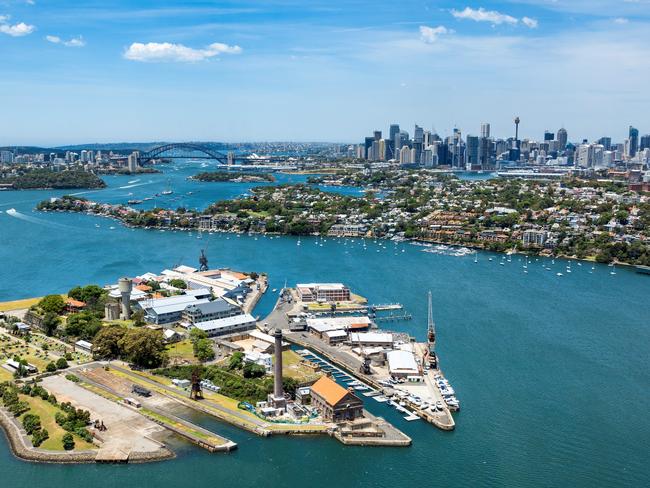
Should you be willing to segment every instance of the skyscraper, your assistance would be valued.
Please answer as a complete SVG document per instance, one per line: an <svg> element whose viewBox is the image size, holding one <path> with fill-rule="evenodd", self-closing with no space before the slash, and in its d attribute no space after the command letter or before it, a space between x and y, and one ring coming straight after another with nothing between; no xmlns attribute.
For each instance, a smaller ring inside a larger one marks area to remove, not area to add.
<svg viewBox="0 0 650 488"><path fill-rule="evenodd" d="M478 160L479 152L479 136L474 136L468 135L466 140L465 161L465 170L471 171L474 166L478 165L479 159Z"/></svg>
<svg viewBox="0 0 650 488"><path fill-rule="evenodd" d="M482 123L481 126L481 138L489 138L490 136L490 124L488 123Z"/></svg>
<svg viewBox="0 0 650 488"><path fill-rule="evenodd" d="M396 135L398 135L400 131L399 124L391 124L389 128L389 138L386 142L387 149L388 155L391 159L398 159L399 155L396 150L397 146L396 145Z"/></svg>
<svg viewBox="0 0 650 488"><path fill-rule="evenodd" d="M650 148L650 134L645 134L647 135L642 136L640 140L640 143L639 150L642 150Z"/></svg>
<svg viewBox="0 0 650 488"><path fill-rule="evenodd" d="M544 141L550 141L554 140L555 137L553 132L547 130L544 134Z"/></svg>
<svg viewBox="0 0 650 488"><path fill-rule="evenodd" d="M421 162L421 154L423 149L424 135L423 129L416 124L415 126L414 133L413 148L415 151L415 159L411 162L417 163Z"/></svg>
<svg viewBox="0 0 650 488"><path fill-rule="evenodd" d="M560 128L557 132L556 140L558 141L559 150L561 151L565 149L568 141L568 135L566 129L562 128Z"/></svg>
<svg viewBox="0 0 650 488"><path fill-rule="evenodd" d="M631 158L635 156L638 148L639 130L630 125L629 130L629 149L628 156Z"/></svg>
<svg viewBox="0 0 650 488"><path fill-rule="evenodd" d="M612 141L611 137L602 137L597 141L597 143L604 146L605 150L610 150L612 145Z"/></svg>

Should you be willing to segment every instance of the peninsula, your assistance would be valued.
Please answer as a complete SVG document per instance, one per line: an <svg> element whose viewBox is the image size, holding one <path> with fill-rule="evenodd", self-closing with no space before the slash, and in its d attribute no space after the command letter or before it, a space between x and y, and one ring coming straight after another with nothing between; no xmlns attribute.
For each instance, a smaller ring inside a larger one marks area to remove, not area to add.
<svg viewBox="0 0 650 488"><path fill-rule="evenodd" d="M102 204L71 196L40 202L38 210L84 212L118 219L128 226L151 228L197 229L208 232L271 233L294 235L326 235L336 237L380 238L457 245L499 252L516 251L534 254L650 266L650 201L647 195L631 191L615 182L573 178L556 181L537 181L518 179L463 181L451 176L429 171L395 170L321 177L312 183L359 184L366 191L363 197L355 197L321 190L305 184L255 187L247 197L216 202L204 210L170 209L135 210L127 206Z"/></svg>
<svg viewBox="0 0 650 488"><path fill-rule="evenodd" d="M18 168L9 172L0 173L0 189L11 190L31 190L54 189L88 189L105 188L106 184L103 180L93 173L75 169L59 171L55 171L46 169L32 169Z"/></svg>
<svg viewBox="0 0 650 488"><path fill-rule="evenodd" d="M276 180L272 174L268 173L236 172L222 171L217 171L213 172L203 172L188 178L193 180L205 182L235 182L239 183L244 182L275 182Z"/></svg>

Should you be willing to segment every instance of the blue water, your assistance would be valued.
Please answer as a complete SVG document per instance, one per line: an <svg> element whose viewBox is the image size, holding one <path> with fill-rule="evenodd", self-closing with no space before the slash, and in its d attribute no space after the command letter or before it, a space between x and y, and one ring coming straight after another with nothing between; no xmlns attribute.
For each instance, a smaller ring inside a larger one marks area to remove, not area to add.
<svg viewBox="0 0 650 488"><path fill-rule="evenodd" d="M407 423L391 408L367 398L367 408L391 421L413 438L413 446L407 449L346 447L329 438L261 438L199 415L199 422L239 443L239 451L226 455L210 454L181 442L174 444L179 455L175 461L145 465L111 466L66 466L26 464L13 458L2 439L0 447L0 473L15 486L184 486L201 483L229 486L285 486L298 483L316 487L365 486L648 486L650 423L648 416L650 320L646 309L650 278L622 268L611 276L609 267L572 264L572 274L565 273L565 261L532 261L526 275L517 256L503 266L483 252L478 259L425 253L417 246L367 240L365 250L361 241L307 238L275 238L226 235L204 235L127 229L110 220L78 214L44 214L31 211L39 200L66 192L32 191L28 192L0 192L0 301L64 291L77 284L114 282L121 275L156 271L182 263L196 265L200 248L205 249L211 265L268 272L272 289L302 281L343 281L374 303L398 301L414 316L412 321L385 325L424 338L426 327L426 291L432 289L442 366L463 403L454 433L441 432L422 422ZM184 178L204 168L177 163L161 175L107 177L110 188L86 194L91 199L115 203L150 196L171 187L175 194L157 199L157 205L204 208L210 201L240 196L250 190L251 184L191 182ZM269 291L254 312L262 316L270 311L276 299ZM361 193L355 188L326 188L352 195ZM280 181L304 181L304 176L279 176ZM123 189L136 179L145 185ZM12 216L4 212L11 207L18 212ZM554 270L544 270L543 262Z"/></svg>

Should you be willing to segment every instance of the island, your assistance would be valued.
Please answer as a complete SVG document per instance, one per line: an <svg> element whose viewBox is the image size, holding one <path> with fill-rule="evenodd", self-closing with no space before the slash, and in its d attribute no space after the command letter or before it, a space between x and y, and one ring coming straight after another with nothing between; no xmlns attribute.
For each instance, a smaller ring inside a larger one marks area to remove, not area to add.
<svg viewBox="0 0 650 488"><path fill-rule="evenodd" d="M364 195L359 197L321 190L305 184L254 187L246 197L216 202L201 212L182 208L174 210L159 208L139 211L120 205L100 204L76 197L65 197L39 203L38 210L84 212L118 219L128 226L149 228L198 230L209 232L268 233L302 236L308 235L356 238L412 240L424 245L450 245L501 252L516 252L553 257L561 257L650 266L650 201L647 195L629 191L626 186L615 182L569 178L558 181L540 181L517 179L463 181L448 175L427 171L398 170L353 176L355 183L366 183ZM340 181L340 176L328 177L317 182Z"/></svg>
<svg viewBox="0 0 650 488"><path fill-rule="evenodd" d="M217 171L213 172L203 172L188 178L188 179L205 182L235 182L239 183L244 182L250 183L251 182L275 182L276 180L272 174L268 173L236 172L222 171Z"/></svg>
<svg viewBox="0 0 650 488"><path fill-rule="evenodd" d="M106 188L106 183L94 173L76 169L70 170L56 171L45 169L20 169L15 172L8 172L1 175L0 180L0 184L4 189L13 190L31 190L54 189L91 189Z"/></svg>
<svg viewBox="0 0 650 488"><path fill-rule="evenodd" d="M373 370L344 372L346 362L360 361L347 346L333 375L331 364L303 350L295 351L290 342L301 346L301 336L292 334L288 327L297 325L282 310L291 296L299 297L294 307L312 306L315 316L335 305L354 314L344 319L354 324L357 334L371 328L367 302L346 287L333 291L329 285L314 285L314 293L326 295L316 303L302 285L296 293L287 288L269 320L274 324L273 330L250 314L269 285L264 273L235 271L227 268L209 269L206 255L201 252L198 269L183 264L159 273L147 272L101 287L94 284L74 287L64 294L0 304L0 396L0 425L5 431L16 456L34 461L68 463L93 462L142 462L166 459L175 456L165 440L172 434L213 453L232 451L238 444L178 414L179 407L228 423L258 436L285 435L328 435L347 445L407 447L412 439L385 420L366 411L363 397L383 395L382 384L390 385L390 390L408 389L405 372L394 373L394 382L390 382L389 363L373 358ZM425 405L410 392L408 414L417 413L446 431L454 426L450 412L457 409L457 399L446 397L431 383L431 400ZM413 362L426 351L414 345L406 353ZM397 334L387 347L402 347L406 336ZM427 366L426 374L438 382L442 372ZM363 334L353 339L365 341L377 334ZM328 347L313 337L315 347Z"/></svg>

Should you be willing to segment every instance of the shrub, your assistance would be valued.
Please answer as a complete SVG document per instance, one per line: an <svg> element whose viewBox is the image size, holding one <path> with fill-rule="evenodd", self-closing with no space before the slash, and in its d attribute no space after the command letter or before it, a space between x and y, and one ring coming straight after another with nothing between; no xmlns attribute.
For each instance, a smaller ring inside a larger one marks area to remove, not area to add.
<svg viewBox="0 0 650 488"><path fill-rule="evenodd" d="M26 432L30 435L37 431L41 429L41 424L40 417L34 414L28 413L23 417L22 424Z"/></svg>
<svg viewBox="0 0 650 488"><path fill-rule="evenodd" d="M59 369L65 369L69 366L65 358L61 357L63 358L59 358L56 363L56 368Z"/></svg>
<svg viewBox="0 0 650 488"><path fill-rule="evenodd" d="M67 374L65 377L66 379L75 383L81 382L80 381L80 380L76 375L71 373L72 374Z"/></svg>
<svg viewBox="0 0 650 488"><path fill-rule="evenodd" d="M36 447L40 446L45 440L49 438L49 434L47 430L45 429L40 429L33 434L32 439L32 444Z"/></svg>
<svg viewBox="0 0 650 488"><path fill-rule="evenodd" d="M54 362L51 362L47 364L46 369L47 372L56 372L57 370L57 368Z"/></svg>
<svg viewBox="0 0 650 488"><path fill-rule="evenodd" d="M63 436L62 440L63 448L66 450L73 450L75 446L74 438L73 438L72 434L68 433L67 433Z"/></svg>

